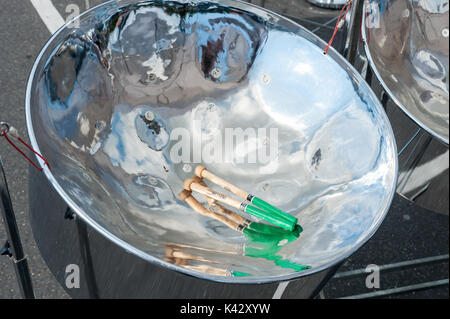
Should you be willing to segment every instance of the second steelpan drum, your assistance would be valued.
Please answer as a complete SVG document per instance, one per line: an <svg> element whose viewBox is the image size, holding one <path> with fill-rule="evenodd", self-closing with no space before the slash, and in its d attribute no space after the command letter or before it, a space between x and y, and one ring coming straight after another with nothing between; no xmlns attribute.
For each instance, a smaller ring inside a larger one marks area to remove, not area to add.
<svg viewBox="0 0 450 319"><path fill-rule="evenodd" d="M398 106L413 120L419 125L441 141L448 145L449 141L449 14L449 0L378 0L365 2L363 35L367 55L375 73L386 91Z"/></svg>
<svg viewBox="0 0 450 319"><path fill-rule="evenodd" d="M291 279L324 269L345 259L371 237L384 219L394 194L397 172L396 148L390 124L377 98L357 72L334 49L324 56L324 42L298 25L266 10L238 1L112 1L92 9L58 31L43 48L32 71L27 92L27 123L32 144L49 160L51 170L44 166L44 172L53 186L78 216L116 244L144 259L171 269L195 276L223 282L260 283ZM185 179L191 177L196 164L203 164L211 171L297 217L303 230L298 239L268 241L249 238L212 220L197 214L178 198ZM239 135L229 146L223 146L228 131ZM210 149L223 150L222 157L208 157ZM263 148L270 160L262 160L257 154Z"/></svg>

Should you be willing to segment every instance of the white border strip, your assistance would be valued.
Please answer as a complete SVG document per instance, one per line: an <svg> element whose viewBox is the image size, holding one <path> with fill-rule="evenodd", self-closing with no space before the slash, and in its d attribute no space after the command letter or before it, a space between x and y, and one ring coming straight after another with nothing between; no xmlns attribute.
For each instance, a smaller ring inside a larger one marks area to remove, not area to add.
<svg viewBox="0 0 450 319"><path fill-rule="evenodd" d="M31 4L33 5L36 10L51 34L53 34L61 27L66 23L64 19L57 10L51 1L52 0L30 0Z"/></svg>
<svg viewBox="0 0 450 319"><path fill-rule="evenodd" d="M408 179L411 181L405 185L401 185L400 189L396 188L399 193L405 194L413 190L417 189L421 186L426 184L449 168L449 151L447 148L446 152L436 157L430 161L423 164L410 170L402 171L399 175L398 180L402 180L403 178L411 173Z"/></svg>
<svg viewBox="0 0 450 319"><path fill-rule="evenodd" d="M285 281L287 282L281 282L278 286L272 298L273 299L281 299L282 296L289 283L289 281Z"/></svg>

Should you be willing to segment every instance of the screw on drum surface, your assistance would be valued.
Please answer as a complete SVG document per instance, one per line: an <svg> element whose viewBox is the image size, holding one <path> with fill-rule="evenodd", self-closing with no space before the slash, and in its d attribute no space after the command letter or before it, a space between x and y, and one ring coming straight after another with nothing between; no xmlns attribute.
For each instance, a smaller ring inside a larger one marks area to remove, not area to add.
<svg viewBox="0 0 450 319"><path fill-rule="evenodd" d="M149 111L145 113L145 116L146 120L151 121L153 121L155 118L154 114L152 113L154 112Z"/></svg>
<svg viewBox="0 0 450 319"><path fill-rule="evenodd" d="M187 173L193 172L192 171L192 166L189 164L184 164L183 167L183 171Z"/></svg>
<svg viewBox="0 0 450 319"><path fill-rule="evenodd" d="M148 72L147 77L148 82L153 82L155 81L157 77L156 78L156 74L152 73L149 73Z"/></svg>
<svg viewBox="0 0 450 319"><path fill-rule="evenodd" d="M271 79L270 75L266 74L264 76L263 74L262 81L264 84L269 84L271 80Z"/></svg>
<svg viewBox="0 0 450 319"><path fill-rule="evenodd" d="M151 176L148 180L149 184L153 186L157 186L158 184L158 180L156 178L152 177Z"/></svg>
<svg viewBox="0 0 450 319"><path fill-rule="evenodd" d="M216 107L217 106L213 103L209 103L207 109L207 110L211 112L215 111Z"/></svg>
<svg viewBox="0 0 450 319"><path fill-rule="evenodd" d="M448 38L449 34L449 30L448 28L444 28L442 31L442 35L443 37Z"/></svg>
<svg viewBox="0 0 450 319"><path fill-rule="evenodd" d="M221 74L222 76L222 71L218 68L214 68L211 72L211 76L216 79L220 78Z"/></svg>
<svg viewBox="0 0 450 319"><path fill-rule="evenodd" d="M103 130L104 129L106 125L105 126L105 122L101 121L97 121L95 125L95 128L99 131Z"/></svg>

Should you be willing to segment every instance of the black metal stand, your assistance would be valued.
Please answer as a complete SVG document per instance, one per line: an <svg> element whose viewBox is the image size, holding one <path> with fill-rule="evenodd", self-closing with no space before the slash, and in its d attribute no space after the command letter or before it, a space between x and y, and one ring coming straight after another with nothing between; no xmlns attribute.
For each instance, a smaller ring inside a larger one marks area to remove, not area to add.
<svg viewBox="0 0 450 319"><path fill-rule="evenodd" d="M2 161L0 156L0 211L2 214L8 239L2 249L0 249L0 255L8 256L12 262L18 282L22 297L26 299L33 299L35 298L30 274L27 261L24 254L19 233L6 179Z"/></svg>
<svg viewBox="0 0 450 319"><path fill-rule="evenodd" d="M361 24L361 19L363 12L363 0L353 0L353 2L351 10L350 23L349 22L347 37L345 41L345 47L343 55L353 66L356 60L357 54L357 49L360 36Z"/></svg>

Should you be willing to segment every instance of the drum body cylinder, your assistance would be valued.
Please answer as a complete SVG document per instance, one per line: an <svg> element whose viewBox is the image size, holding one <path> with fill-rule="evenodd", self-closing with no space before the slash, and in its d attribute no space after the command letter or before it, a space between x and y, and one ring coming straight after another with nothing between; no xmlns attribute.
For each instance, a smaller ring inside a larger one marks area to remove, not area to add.
<svg viewBox="0 0 450 319"><path fill-rule="evenodd" d="M71 219L67 212L68 206L53 189L43 174L33 168L29 171L30 177L29 196L31 225L36 242L45 261L56 279L71 297L78 298L230 298L273 298L279 283L263 284L230 284L210 281L182 274L148 262L123 249L101 235L79 218ZM285 295L297 298L311 298L317 295L329 279L336 271L340 264L323 271L292 281L285 291ZM74 276L79 269L79 287Z"/></svg>

